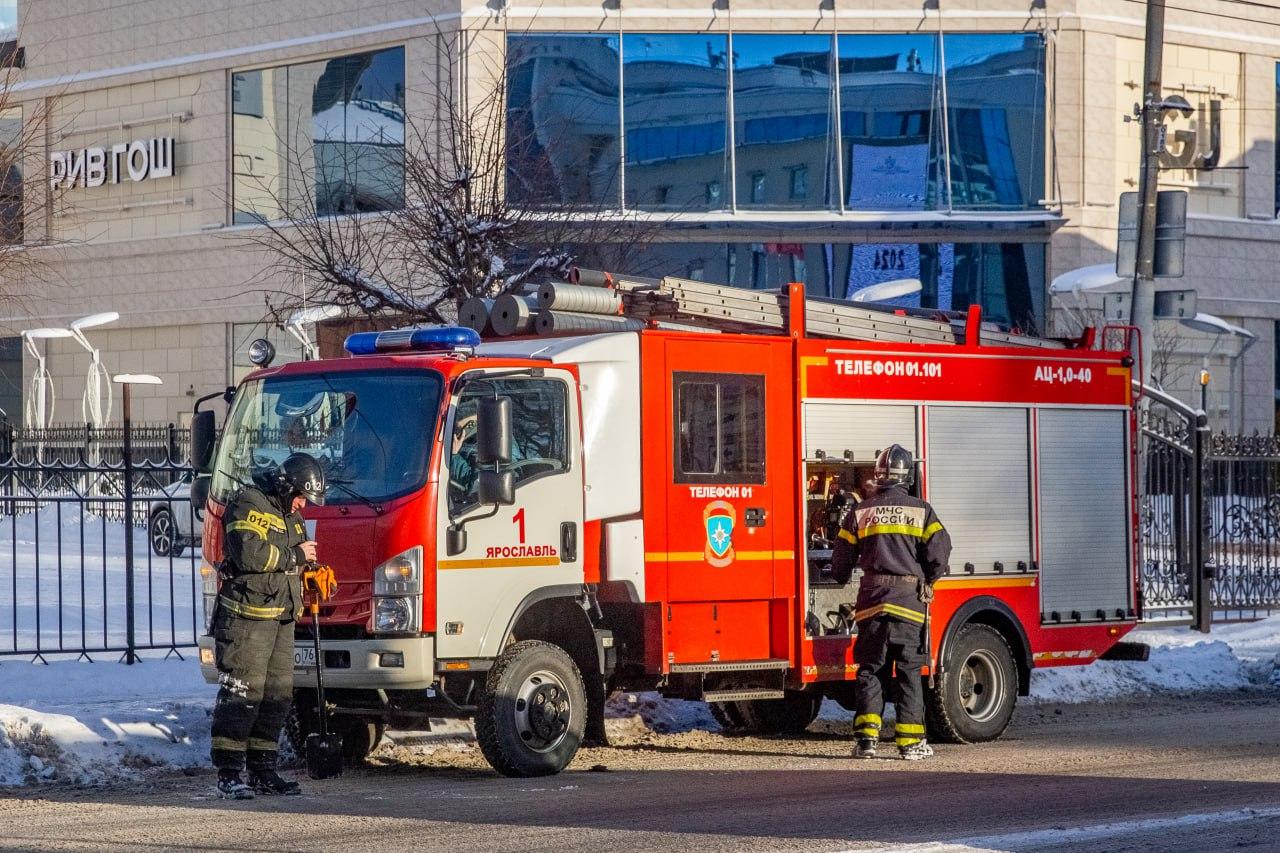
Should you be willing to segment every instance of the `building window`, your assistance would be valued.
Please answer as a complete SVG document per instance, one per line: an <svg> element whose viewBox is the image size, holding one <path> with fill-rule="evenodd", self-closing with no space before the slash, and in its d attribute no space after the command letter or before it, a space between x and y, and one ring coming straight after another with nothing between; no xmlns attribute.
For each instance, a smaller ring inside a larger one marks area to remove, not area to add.
<svg viewBox="0 0 1280 853"><path fill-rule="evenodd" d="M789 192L791 200L805 200L808 196L808 166L793 167L790 171L790 188Z"/></svg>
<svg viewBox="0 0 1280 853"><path fill-rule="evenodd" d="M15 39L17 35L18 7L18 0L0 0L0 41L9 41Z"/></svg>
<svg viewBox="0 0 1280 853"><path fill-rule="evenodd" d="M508 38L506 141L507 155L506 175L508 199L532 207L562 206L609 209L618 207L620 186L619 81L619 38L592 34L519 34Z"/></svg>
<svg viewBox="0 0 1280 853"><path fill-rule="evenodd" d="M735 61L733 72L736 171L739 179L739 202L749 198L749 205L777 208L831 207L836 199L814 199L814 205L808 203L807 183L805 192L768 200L755 190L756 174L780 161L803 162L802 170L812 170L815 176L834 174L836 124L832 103L832 36L812 34L739 34L733 38Z"/></svg>
<svg viewBox="0 0 1280 853"><path fill-rule="evenodd" d="M22 126L23 118L21 108L0 112L0 169L3 173L0 177L0 245L15 245L23 242L24 228L24 198Z"/></svg>
<svg viewBox="0 0 1280 853"><path fill-rule="evenodd" d="M672 187L668 185L660 185L653 188L653 194L654 206L658 208L664 208L668 206Z"/></svg>
<svg viewBox="0 0 1280 853"><path fill-rule="evenodd" d="M749 175L749 199L751 204L756 205L763 204L765 200L766 182L766 175L762 172L754 172Z"/></svg>
<svg viewBox="0 0 1280 853"><path fill-rule="evenodd" d="M234 217L236 223L389 210L402 206L404 196L405 88L403 47L350 55L314 62L232 74L232 158Z"/></svg>
<svg viewBox="0 0 1280 853"><path fill-rule="evenodd" d="M715 209L721 207L721 182L718 180L707 182L705 195L706 203L708 209Z"/></svg>
<svg viewBox="0 0 1280 853"><path fill-rule="evenodd" d="M0 337L0 419L15 424L21 424L23 420L23 351L22 338L18 336Z"/></svg>

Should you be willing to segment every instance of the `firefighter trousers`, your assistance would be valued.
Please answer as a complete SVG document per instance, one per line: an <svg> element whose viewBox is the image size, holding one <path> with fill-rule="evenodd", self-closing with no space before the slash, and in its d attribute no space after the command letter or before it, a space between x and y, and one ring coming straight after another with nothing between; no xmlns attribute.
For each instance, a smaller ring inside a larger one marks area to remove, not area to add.
<svg viewBox="0 0 1280 853"><path fill-rule="evenodd" d="M883 615L860 621L854 651L854 659L858 666L855 688L855 732L857 737L879 739L885 700L884 685L889 683L890 668L895 672L896 693L893 699L896 710L895 740L898 746L908 746L925 739L923 684L920 671L926 659L920 651L922 625Z"/></svg>
<svg viewBox="0 0 1280 853"><path fill-rule="evenodd" d="M212 720L212 763L219 770L263 770L275 769L279 739L292 702L294 653L294 622L246 619L223 611L216 616L213 633L220 687Z"/></svg>

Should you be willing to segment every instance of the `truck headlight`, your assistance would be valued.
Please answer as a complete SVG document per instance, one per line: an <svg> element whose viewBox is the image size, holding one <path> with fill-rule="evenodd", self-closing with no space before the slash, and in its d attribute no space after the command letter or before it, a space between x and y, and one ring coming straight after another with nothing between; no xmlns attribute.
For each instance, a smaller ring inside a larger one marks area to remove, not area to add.
<svg viewBox="0 0 1280 853"><path fill-rule="evenodd" d="M396 633L412 631L414 626L413 599L401 597L382 597L376 599L373 614L373 629L375 633Z"/></svg>
<svg viewBox="0 0 1280 853"><path fill-rule="evenodd" d="M423 546L415 546L387 560L375 568L373 583L373 608L371 622L372 633L412 633L419 630L422 610L422 580Z"/></svg>
<svg viewBox="0 0 1280 853"><path fill-rule="evenodd" d="M216 604L218 589L218 576L216 570L207 563L202 563L200 569L204 623L206 633L211 630L211 624Z"/></svg>

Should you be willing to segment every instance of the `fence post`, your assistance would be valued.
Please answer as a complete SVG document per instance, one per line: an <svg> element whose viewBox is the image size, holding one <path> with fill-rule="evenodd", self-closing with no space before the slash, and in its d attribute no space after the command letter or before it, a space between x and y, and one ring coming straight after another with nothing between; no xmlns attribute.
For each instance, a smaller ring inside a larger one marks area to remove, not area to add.
<svg viewBox="0 0 1280 853"><path fill-rule="evenodd" d="M127 646L124 658L126 663L132 665L138 661L136 653L135 622L133 509L134 509L131 412L131 389L129 383L123 383L122 389L123 433L122 441L124 482L124 520L126 604L126 640Z"/></svg>
<svg viewBox="0 0 1280 853"><path fill-rule="evenodd" d="M1205 633L1210 633L1213 614L1212 589L1212 567L1208 565L1205 556L1206 530L1207 524L1204 491L1204 475L1206 460L1206 441L1209 429L1207 417L1202 410L1196 414L1192 423L1192 439L1193 455L1191 469L1191 495L1193 511L1191 529L1191 579L1193 630Z"/></svg>

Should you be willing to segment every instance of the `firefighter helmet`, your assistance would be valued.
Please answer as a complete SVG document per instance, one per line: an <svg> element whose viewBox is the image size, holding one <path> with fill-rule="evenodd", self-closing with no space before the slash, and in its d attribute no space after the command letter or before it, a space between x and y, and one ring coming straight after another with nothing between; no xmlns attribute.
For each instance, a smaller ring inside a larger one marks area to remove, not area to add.
<svg viewBox="0 0 1280 853"><path fill-rule="evenodd" d="M282 499L289 500L296 496L301 496L314 505L324 505L326 485L324 471L314 457L309 454L299 452L291 455L280 464L275 473L276 492Z"/></svg>
<svg viewBox="0 0 1280 853"><path fill-rule="evenodd" d="M893 444L879 454L875 464L875 482L881 485L896 484L911 485L914 477L914 461L911 452L898 444Z"/></svg>

